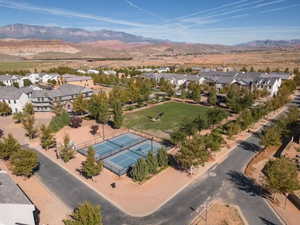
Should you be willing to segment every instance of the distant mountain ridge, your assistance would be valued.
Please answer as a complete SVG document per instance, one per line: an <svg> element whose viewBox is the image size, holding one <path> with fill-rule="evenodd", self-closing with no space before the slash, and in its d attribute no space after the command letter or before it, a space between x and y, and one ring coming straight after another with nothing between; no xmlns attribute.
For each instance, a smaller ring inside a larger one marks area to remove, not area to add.
<svg viewBox="0 0 300 225"><path fill-rule="evenodd" d="M245 43L242 43L235 46L246 47L300 47L300 39L293 39L291 40L257 40Z"/></svg>
<svg viewBox="0 0 300 225"><path fill-rule="evenodd" d="M149 38L148 38L127 33L108 30L88 31L83 29L73 28L65 28L57 27L43 26L20 24L13 24L0 27L0 38L28 39L51 40L62 40L68 42L78 43L83 42L87 42L111 40L116 40L121 41L126 43L139 42L159 43L167 41Z"/></svg>

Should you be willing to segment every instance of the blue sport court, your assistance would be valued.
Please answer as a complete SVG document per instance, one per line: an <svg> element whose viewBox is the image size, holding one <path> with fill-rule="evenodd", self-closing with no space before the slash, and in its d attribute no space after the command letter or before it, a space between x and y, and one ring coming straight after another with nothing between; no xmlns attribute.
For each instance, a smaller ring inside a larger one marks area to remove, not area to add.
<svg viewBox="0 0 300 225"><path fill-rule="evenodd" d="M133 166L139 158L145 158L149 152L158 153L156 152L164 146L159 143L154 141L132 133L126 133L93 145L92 146L95 150L95 154L96 160L103 160L104 166L108 169L120 176L126 174L129 168ZM87 148L83 149L78 151L86 156L87 153Z"/></svg>

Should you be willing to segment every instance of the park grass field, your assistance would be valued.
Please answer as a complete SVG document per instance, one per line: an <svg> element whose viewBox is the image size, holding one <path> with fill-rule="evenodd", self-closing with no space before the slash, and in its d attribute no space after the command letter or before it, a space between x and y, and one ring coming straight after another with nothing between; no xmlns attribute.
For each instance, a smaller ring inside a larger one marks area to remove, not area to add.
<svg viewBox="0 0 300 225"><path fill-rule="evenodd" d="M199 115L203 115L209 108L197 105L188 104L184 103L172 102L168 102L154 107L127 114L125 117L124 122L125 127L149 133L155 136L158 136L162 138L169 138L169 134L180 127L181 124L192 121L194 119ZM156 117L159 113L163 113L162 117L157 121L152 121L150 117Z"/></svg>

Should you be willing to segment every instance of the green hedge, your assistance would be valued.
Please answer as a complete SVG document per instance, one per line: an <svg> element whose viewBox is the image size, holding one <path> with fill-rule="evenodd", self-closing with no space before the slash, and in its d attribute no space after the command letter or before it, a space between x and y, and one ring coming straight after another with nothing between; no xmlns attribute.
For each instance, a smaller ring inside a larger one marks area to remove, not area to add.
<svg viewBox="0 0 300 225"><path fill-rule="evenodd" d="M69 114L67 112L63 112L63 113L52 118L52 120L50 122L49 127L53 132L57 132L65 126L69 124L70 120Z"/></svg>

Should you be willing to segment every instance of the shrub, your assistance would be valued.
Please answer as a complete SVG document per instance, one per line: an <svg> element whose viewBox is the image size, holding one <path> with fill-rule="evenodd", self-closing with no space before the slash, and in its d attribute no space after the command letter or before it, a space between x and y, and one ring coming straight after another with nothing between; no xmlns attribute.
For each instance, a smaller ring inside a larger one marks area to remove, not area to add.
<svg viewBox="0 0 300 225"><path fill-rule="evenodd" d="M98 125L92 125L91 128L90 132L92 135L96 135L97 131L98 133L99 127Z"/></svg>
<svg viewBox="0 0 300 225"><path fill-rule="evenodd" d="M26 150L21 149L16 152L12 154L11 158L12 170L15 175L20 176L24 176L29 177L33 174L35 169L37 168L39 164L38 160L37 153L27 150Z"/></svg>
<svg viewBox="0 0 300 225"><path fill-rule="evenodd" d="M55 116L54 116L50 122L49 127L53 132L56 132L63 128L65 126L69 124L70 120L69 114L65 111L63 112L62 113Z"/></svg>
<svg viewBox="0 0 300 225"><path fill-rule="evenodd" d="M83 120L79 117L72 117L70 120L70 125L69 123L70 127L74 128L78 128L81 127L82 121Z"/></svg>

